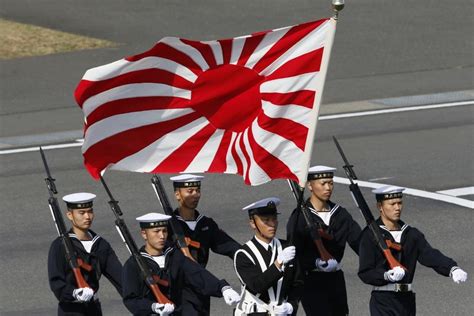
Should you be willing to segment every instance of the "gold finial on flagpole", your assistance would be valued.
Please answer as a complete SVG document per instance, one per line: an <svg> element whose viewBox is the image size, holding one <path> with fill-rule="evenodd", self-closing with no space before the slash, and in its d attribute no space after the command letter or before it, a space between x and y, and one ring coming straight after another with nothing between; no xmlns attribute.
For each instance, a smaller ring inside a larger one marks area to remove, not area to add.
<svg viewBox="0 0 474 316"><path fill-rule="evenodd" d="M332 0L332 5L334 12L335 10L335 14L334 18L337 20L339 12L340 11L344 8L344 0Z"/></svg>

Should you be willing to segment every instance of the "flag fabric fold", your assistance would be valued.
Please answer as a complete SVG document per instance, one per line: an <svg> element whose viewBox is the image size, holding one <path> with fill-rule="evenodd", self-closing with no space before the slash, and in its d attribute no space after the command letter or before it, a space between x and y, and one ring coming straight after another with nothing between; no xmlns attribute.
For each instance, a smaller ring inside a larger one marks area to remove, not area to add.
<svg viewBox="0 0 474 316"><path fill-rule="evenodd" d="M291 179L303 184L306 179L319 110L336 24L334 19L321 20L230 39L207 41L196 41L171 37L163 38L148 51L88 70L75 90L75 98L85 117L83 153L85 166L95 179L107 169L152 173L206 172L240 174L247 184L258 185L274 179Z"/></svg>

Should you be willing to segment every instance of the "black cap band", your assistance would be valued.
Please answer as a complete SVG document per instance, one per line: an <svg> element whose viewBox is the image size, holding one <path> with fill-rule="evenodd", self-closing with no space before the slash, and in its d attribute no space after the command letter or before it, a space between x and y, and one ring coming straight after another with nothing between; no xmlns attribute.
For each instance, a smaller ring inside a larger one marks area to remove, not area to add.
<svg viewBox="0 0 474 316"><path fill-rule="evenodd" d="M67 202L66 204L68 209L83 209L92 208L93 204L93 203L91 200L90 202L80 203L71 203Z"/></svg>
<svg viewBox="0 0 474 316"><path fill-rule="evenodd" d="M323 172L321 173L314 173L308 174L307 179L308 181L320 179L327 178L332 178L334 177L334 173L332 172Z"/></svg>
<svg viewBox="0 0 474 316"><path fill-rule="evenodd" d="M168 226L169 221L165 220L167 221L146 222L140 222L140 227L143 229L151 228L160 227Z"/></svg>
<svg viewBox="0 0 474 316"><path fill-rule="evenodd" d="M201 181L193 181L191 182L173 182L174 189L175 188L179 188L196 187L200 187L201 185Z"/></svg>
<svg viewBox="0 0 474 316"><path fill-rule="evenodd" d="M376 200L380 202L380 201L392 199L398 198L402 198L403 194L402 192L399 192L395 193L390 193L380 194L376 194Z"/></svg>

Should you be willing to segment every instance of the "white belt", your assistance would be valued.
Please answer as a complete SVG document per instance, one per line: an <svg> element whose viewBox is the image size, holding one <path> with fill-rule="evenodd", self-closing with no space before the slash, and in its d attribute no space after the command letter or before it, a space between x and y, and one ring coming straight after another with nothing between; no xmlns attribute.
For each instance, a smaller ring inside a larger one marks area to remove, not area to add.
<svg viewBox="0 0 474 316"><path fill-rule="evenodd" d="M395 283L391 283L383 286L373 288L374 291L384 291L403 292L412 292L413 288L412 284L405 284Z"/></svg>

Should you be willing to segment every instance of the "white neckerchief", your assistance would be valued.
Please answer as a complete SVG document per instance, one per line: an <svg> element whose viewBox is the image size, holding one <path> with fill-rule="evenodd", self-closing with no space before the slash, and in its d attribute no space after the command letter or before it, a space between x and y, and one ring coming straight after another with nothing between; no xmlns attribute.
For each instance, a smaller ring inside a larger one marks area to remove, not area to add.
<svg viewBox="0 0 474 316"><path fill-rule="evenodd" d="M384 225L379 225L381 228L385 230L391 234L395 242L400 243L401 241L402 236L404 232L404 231L408 226L409 225L405 224L398 230L390 230Z"/></svg>
<svg viewBox="0 0 474 316"><path fill-rule="evenodd" d="M325 225L329 226L329 224L331 217L332 213L329 211L325 212L317 212L316 215L319 216L324 223Z"/></svg>
<svg viewBox="0 0 474 316"><path fill-rule="evenodd" d="M90 253L94 242L93 240L84 241L80 240L80 241L82 244L84 248L87 252L88 253Z"/></svg>
<svg viewBox="0 0 474 316"><path fill-rule="evenodd" d="M165 262L166 256L164 255L161 255L157 256L152 256L152 259L157 263L160 268L164 268L165 266Z"/></svg>
<svg viewBox="0 0 474 316"><path fill-rule="evenodd" d="M193 221L185 221L185 222L192 231L194 231L196 227L197 223L197 221L195 220Z"/></svg>

